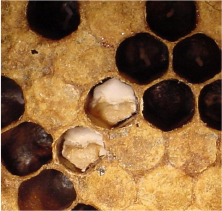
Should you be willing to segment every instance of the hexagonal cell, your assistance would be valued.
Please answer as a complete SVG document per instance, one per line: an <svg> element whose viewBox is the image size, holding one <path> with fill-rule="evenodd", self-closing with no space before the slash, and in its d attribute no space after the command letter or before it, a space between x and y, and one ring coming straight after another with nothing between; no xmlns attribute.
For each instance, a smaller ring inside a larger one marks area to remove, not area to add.
<svg viewBox="0 0 222 211"><path fill-rule="evenodd" d="M192 182L192 178L188 176L180 170L176 169L169 165L164 165L166 166L161 166L155 169L139 179L138 184L138 201L141 201L145 205L153 210L185 210L191 204L192 200L192 194L193 196L192 189L193 184Z"/></svg>
<svg viewBox="0 0 222 211"><path fill-rule="evenodd" d="M124 170L113 162L113 166L110 162L106 167L104 174L102 174L98 171L94 171L82 180L80 194L83 200L95 203L101 210L126 210L133 202L137 200L137 194L136 185L134 180L131 174Z"/></svg>
<svg viewBox="0 0 222 211"><path fill-rule="evenodd" d="M132 117L136 115L138 108L138 102L133 89L131 86L115 78L109 78L104 80L100 83L93 87L89 93L88 98L85 105L85 110L87 115L92 122L99 126L106 128L111 128L119 126L120 127L124 126L130 123L133 119Z"/></svg>
<svg viewBox="0 0 222 211"><path fill-rule="evenodd" d="M41 126L34 123L28 122L24 122L16 127L9 130L1 134L1 146L2 148L1 155L3 163L5 166L12 174L21 176L26 175L38 170L43 165L49 162L52 158L52 147L51 147L53 140L51 135L47 133Z"/></svg>
<svg viewBox="0 0 222 211"><path fill-rule="evenodd" d="M181 77L185 78L188 82L195 83L201 83L213 77L221 71L221 51L215 41L209 37L201 33L199 33L188 37L181 41L174 47L173 52L173 68L176 73Z"/></svg>
<svg viewBox="0 0 222 211"><path fill-rule="evenodd" d="M76 31L80 23L79 5L77 1L29 1L27 8L27 18L30 28L37 33L45 37L50 39L57 40L62 38L70 34L74 31Z"/></svg>
<svg viewBox="0 0 222 211"><path fill-rule="evenodd" d="M111 147L109 151L109 154L115 155L115 159L118 160L119 165L125 169L128 170L135 175L140 174L140 173L154 168L161 162L163 157L165 153L165 139L163 138L163 134L161 130L156 130L156 128L152 128L145 122L138 127L133 129L133 136L129 135L129 134L124 137L115 137L115 139L110 141ZM120 131L116 131L117 134L120 134Z"/></svg>
<svg viewBox="0 0 222 211"><path fill-rule="evenodd" d="M145 91L143 97L143 112L144 118L155 126L159 128L164 131L169 131L182 126L192 119L194 113L195 107L195 103L194 96L189 86L182 82L175 79L168 79L170 80L165 80L158 83L152 86Z"/></svg>
<svg viewBox="0 0 222 211"><path fill-rule="evenodd" d="M125 77L126 77L133 82L140 84L146 84L163 75L167 71L168 67L169 60L168 49L166 45L158 39L148 33L139 33L134 36L128 38L123 41L119 46L116 52L116 56L115 57L116 61L116 65L120 73Z"/></svg>
<svg viewBox="0 0 222 211"><path fill-rule="evenodd" d="M68 177L59 171L52 169L46 169L48 170L43 170L40 174L32 178L21 183L18 192L18 205L20 210L62 210L68 208L76 198L76 192L72 183Z"/></svg>
<svg viewBox="0 0 222 211"><path fill-rule="evenodd" d="M196 11L196 4L192 1L146 1L146 20L151 30L159 36L170 41L175 41L184 36L188 34L195 29L197 16Z"/></svg>
<svg viewBox="0 0 222 211"><path fill-rule="evenodd" d="M187 175L194 176L202 172L215 163L217 156L217 143L219 139L219 136L211 130L202 125L198 125L196 122L195 128L191 127L185 128L182 130L172 132L165 135L168 144L167 148L169 162L175 167L185 172Z"/></svg>
<svg viewBox="0 0 222 211"><path fill-rule="evenodd" d="M8 125L17 120L23 115L25 108L23 94L21 87L13 80L4 76L1 76L1 128L8 126Z"/></svg>
<svg viewBox="0 0 222 211"><path fill-rule="evenodd" d="M96 208L90 205L87 205L85 204L80 203L76 205L72 210L72 211L79 210L98 210Z"/></svg>
<svg viewBox="0 0 222 211"><path fill-rule="evenodd" d="M206 170L203 174L198 177L194 189L195 200L197 204L200 208L200 210L221 210L222 203L221 200L221 167L217 166L219 167L212 167Z"/></svg>
<svg viewBox="0 0 222 211"><path fill-rule="evenodd" d="M217 80L213 82L204 86L204 87L201 91L199 96L199 100L198 105L200 116L203 122L204 122L210 127L219 130L221 130L221 80Z"/></svg>
<svg viewBox="0 0 222 211"><path fill-rule="evenodd" d="M102 135L96 131L86 127L76 127L68 130L62 135L58 141L58 156L60 160L60 162L66 166L69 169L76 172L84 172L91 167L97 164L101 157L105 156L106 152L104 144Z"/></svg>

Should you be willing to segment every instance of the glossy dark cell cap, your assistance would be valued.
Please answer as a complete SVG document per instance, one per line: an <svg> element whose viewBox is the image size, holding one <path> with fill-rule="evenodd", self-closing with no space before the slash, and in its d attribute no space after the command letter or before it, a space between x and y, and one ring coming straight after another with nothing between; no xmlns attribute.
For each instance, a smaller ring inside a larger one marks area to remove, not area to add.
<svg viewBox="0 0 222 211"><path fill-rule="evenodd" d="M217 80L205 86L204 87L201 91L199 96L199 100L198 105L200 116L203 122L205 122L208 126L217 130L221 130L221 84L221 80Z"/></svg>
<svg viewBox="0 0 222 211"><path fill-rule="evenodd" d="M171 41L175 41L184 36L188 34L195 29L197 16L196 13L196 4L192 1L146 1L146 20L151 30L159 36L164 39Z"/></svg>
<svg viewBox="0 0 222 211"><path fill-rule="evenodd" d="M21 87L13 80L4 76L1 76L1 128L5 127L9 125L13 122L17 120L23 115L25 108L23 93Z"/></svg>
<svg viewBox="0 0 222 211"><path fill-rule="evenodd" d="M79 210L97 210L97 209L90 205L87 205L85 204L80 203L76 205L72 210L72 211Z"/></svg>
<svg viewBox="0 0 222 211"><path fill-rule="evenodd" d="M76 198L76 192L72 183L68 177L59 171L52 169L47 169L49 170L44 170L38 175L32 178L21 183L18 193L18 205L20 210L61 210L65 209L71 205Z"/></svg>
<svg viewBox="0 0 222 211"><path fill-rule="evenodd" d="M139 84L147 84L157 78L163 75L167 70L169 61L168 50L167 46L158 39L148 33L140 33L128 38L123 41L119 46L117 50L115 60L116 58L116 64L119 71L123 75L130 80Z"/></svg>
<svg viewBox="0 0 222 211"><path fill-rule="evenodd" d="M38 170L43 165L49 162L52 158L52 150L51 146L53 141L52 136L45 131L41 126L34 123L29 122L25 122L1 134L1 154L3 163L9 172L15 175L21 176L26 175Z"/></svg>
<svg viewBox="0 0 222 211"><path fill-rule="evenodd" d="M213 77L221 71L221 51L214 40L202 33L199 33L188 37L181 41L174 47L173 52L173 68L176 73L181 77L185 78L188 82L195 83L201 83Z"/></svg>
<svg viewBox="0 0 222 211"><path fill-rule="evenodd" d="M77 1L29 1L27 8L27 18L30 28L37 33L45 37L50 39L57 40L62 38L68 35L77 30L80 23L79 5Z"/></svg>
<svg viewBox="0 0 222 211"><path fill-rule="evenodd" d="M145 91L143 97L143 114L145 119L152 124L158 128L164 131L169 131L177 128L182 126L192 119L194 113L195 107L195 102L193 94L189 86L184 83L179 81L175 79L168 79L170 80L165 80L158 83L152 86Z"/></svg>

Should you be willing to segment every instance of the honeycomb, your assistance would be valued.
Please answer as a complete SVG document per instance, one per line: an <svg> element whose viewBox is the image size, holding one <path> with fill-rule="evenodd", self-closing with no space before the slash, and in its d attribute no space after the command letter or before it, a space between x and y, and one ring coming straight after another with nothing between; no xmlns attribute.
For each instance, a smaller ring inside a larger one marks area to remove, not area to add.
<svg viewBox="0 0 222 211"><path fill-rule="evenodd" d="M221 96L220 50L221 46L221 1L197 1L191 6L196 14L185 19L191 26L183 25L182 13L190 10L184 7L175 31L166 29L170 25L166 22L162 28L158 26L159 16L154 15L165 7L156 7L154 2L136 1L88 1L56 3L51 11L49 1L49 9L41 13L49 18L43 22L47 23L44 30L32 25L31 17L35 12L35 4L27 1L2 1L1 5L2 19L2 67L2 121L1 210L159 210L221 210L221 120L220 116ZM138 103L136 112L131 116L126 116L110 127L105 127L91 119L86 108L94 89L109 78L115 78L132 88ZM97 145L93 142L88 143L89 148L78 148L86 156L92 152L97 152L97 157L89 162L87 168L82 170L63 156L62 150L67 132L80 126L101 135L103 144ZM68 13L60 26L68 29L61 34L46 21L58 18L52 11L62 7L63 14ZM192 73L193 63L189 64L190 69L186 70L189 56L193 56L193 52L207 58L195 56L195 61L199 68L196 75ZM138 55L145 63L138 63L141 70L139 76L133 72ZM166 15L167 19L173 17L181 3L170 8ZM150 67L150 63L155 64L149 71L158 73L149 75L142 68ZM77 26L68 25L74 14ZM192 52L185 54L182 53L185 48L194 48ZM164 53L155 57L155 53L160 47ZM196 48L200 39L204 48ZM148 42L152 46L151 50L143 46ZM104 152L98 156L98 151L104 146ZM182 32L178 30L181 26L187 30ZM205 70L206 66L211 69L210 73ZM138 48L140 53L133 54ZM189 40L194 40L190 47ZM123 49L119 48L124 44Z"/></svg>

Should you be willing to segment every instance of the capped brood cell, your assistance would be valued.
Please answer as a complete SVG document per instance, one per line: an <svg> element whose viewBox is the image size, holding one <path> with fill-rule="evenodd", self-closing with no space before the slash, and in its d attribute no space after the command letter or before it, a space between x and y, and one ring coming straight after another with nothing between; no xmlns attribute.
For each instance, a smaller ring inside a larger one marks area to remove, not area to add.
<svg viewBox="0 0 222 211"><path fill-rule="evenodd" d="M23 114L25 110L25 103L22 89L21 88L15 81L7 77L3 76L1 76L1 128L3 128L9 125L14 122L19 120L19 119Z"/></svg>
<svg viewBox="0 0 222 211"><path fill-rule="evenodd" d="M4 165L11 174L20 176L24 176L32 173L38 170L44 165L49 163L52 159L52 145L53 139L51 135L46 132L42 126L32 122L23 122L17 126L1 134L2 141L1 143L2 153L1 157Z"/></svg>
<svg viewBox="0 0 222 211"><path fill-rule="evenodd" d="M27 8L27 20L30 28L36 33L41 35L46 38L54 40L58 40L63 38L68 35L77 30L80 23L79 5L77 1L29 1Z"/></svg>
<svg viewBox="0 0 222 211"><path fill-rule="evenodd" d="M39 174L21 183L19 187L18 194L18 206L20 210L62 210L68 208L72 204L74 200L76 200L77 195L73 184L69 178L61 172L57 170L53 169L45 169Z"/></svg>

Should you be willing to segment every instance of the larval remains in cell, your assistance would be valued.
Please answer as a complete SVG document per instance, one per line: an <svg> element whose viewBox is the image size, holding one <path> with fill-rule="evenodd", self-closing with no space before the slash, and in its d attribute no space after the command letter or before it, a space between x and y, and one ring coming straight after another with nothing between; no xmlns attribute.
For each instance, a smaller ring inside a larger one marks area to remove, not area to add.
<svg viewBox="0 0 222 211"><path fill-rule="evenodd" d="M137 109L137 105L138 103L132 87L126 84L115 78L111 78L103 83L96 86L93 92L93 95L90 101L89 106L89 116L91 120L102 126L110 128L115 126L119 123L124 121L130 118L136 113Z"/></svg>
<svg viewBox="0 0 222 211"><path fill-rule="evenodd" d="M106 155L106 151L104 145L102 135L97 132L85 127L77 127L70 129L66 132L64 136L64 140L62 152L62 156L66 158L68 160L83 172L84 172L89 165L93 163L99 159L99 157L104 156Z"/></svg>
<svg viewBox="0 0 222 211"><path fill-rule="evenodd" d="M96 87L94 91L94 99L92 102L92 106L93 106L99 102L106 102L112 104L118 104L123 102L128 101L134 102L136 99L132 88L128 85L115 78L112 78L101 85Z"/></svg>

